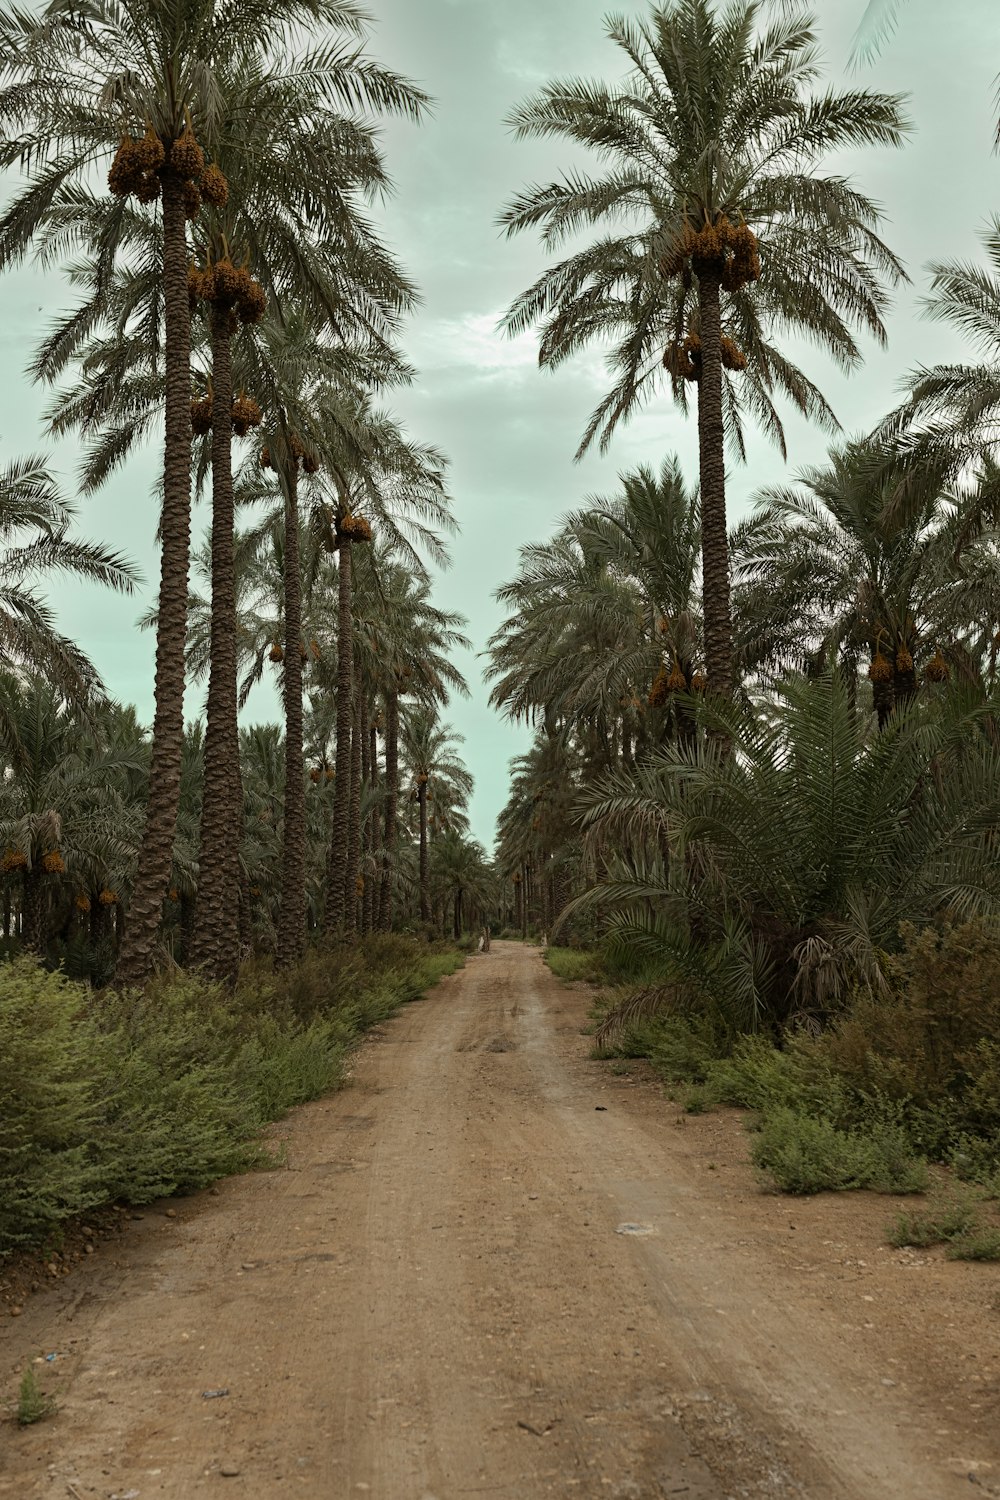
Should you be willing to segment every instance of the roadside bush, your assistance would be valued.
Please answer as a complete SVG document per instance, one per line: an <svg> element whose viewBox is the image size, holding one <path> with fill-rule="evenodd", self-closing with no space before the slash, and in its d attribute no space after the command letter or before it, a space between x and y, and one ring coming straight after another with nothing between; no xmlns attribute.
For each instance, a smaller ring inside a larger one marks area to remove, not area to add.
<svg viewBox="0 0 1000 1500"><path fill-rule="evenodd" d="M39 1241L60 1219L117 1199L135 1204L203 1187L217 1178L268 1160L258 1137L261 1127L296 1105L334 1089L342 1079L347 1052L359 1034L423 992L462 963L458 952L386 936L337 952L311 951L295 969L278 975L264 962L249 965L232 992L185 973L159 978L144 992L96 994L24 958L0 968L0 1259L19 1245Z"/></svg>
<svg viewBox="0 0 1000 1500"><path fill-rule="evenodd" d="M797 1194L865 1188L887 1193L918 1193L926 1190L929 1180L926 1164L913 1157L905 1134L892 1125L874 1124L867 1130L841 1130L824 1118L781 1107L764 1116L752 1147L752 1159L759 1172L784 1192Z"/></svg>
<svg viewBox="0 0 1000 1500"><path fill-rule="evenodd" d="M24 958L0 966L0 1251L37 1239L49 1224L100 1202L103 1192L99 1171L95 1170L89 1145L98 1116L91 1082L98 1063L93 1029L83 1012L84 990Z"/></svg>
<svg viewBox="0 0 1000 1500"><path fill-rule="evenodd" d="M565 982L581 981L598 984L604 976L604 968L601 954L594 950L557 947L548 947L544 954L545 961L554 975Z"/></svg>

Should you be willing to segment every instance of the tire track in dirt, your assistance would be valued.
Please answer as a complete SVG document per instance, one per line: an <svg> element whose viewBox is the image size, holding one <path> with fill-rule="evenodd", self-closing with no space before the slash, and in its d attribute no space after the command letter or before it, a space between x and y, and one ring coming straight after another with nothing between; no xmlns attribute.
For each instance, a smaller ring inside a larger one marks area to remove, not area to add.
<svg viewBox="0 0 1000 1500"><path fill-rule="evenodd" d="M534 1500L550 1496L747 1500L940 1500L971 1492L932 1446L925 1412L912 1408L818 1325L815 1305L794 1298L759 1251L736 1245L679 1153L664 1114L635 1109L586 1058L583 997L557 984L531 948L497 943L362 1046L351 1088L297 1112L274 1133L287 1141L288 1169L229 1180L215 1193L151 1209L127 1237L120 1266L88 1264L70 1286L38 1296L3 1336L10 1378L37 1349L58 1350L62 1409L56 1421L0 1439L0 1496L139 1496L179 1500L213 1490L250 1498L372 1496L374 1500Z"/></svg>

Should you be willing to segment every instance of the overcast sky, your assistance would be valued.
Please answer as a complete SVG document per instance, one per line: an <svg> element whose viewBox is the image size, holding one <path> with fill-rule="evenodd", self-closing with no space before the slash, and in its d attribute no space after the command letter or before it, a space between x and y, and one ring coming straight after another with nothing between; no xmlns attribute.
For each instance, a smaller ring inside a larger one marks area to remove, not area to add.
<svg viewBox="0 0 1000 1500"><path fill-rule="evenodd" d="M538 373L532 340L504 341L493 330L504 307L543 268L543 251L531 235L502 239L494 221L501 207L521 186L556 175L568 157L558 145L514 142L502 120L514 105L550 77L614 75L621 55L604 37L605 0L368 0L374 20L371 49L382 61L415 79L436 99L433 118L421 126L394 124L384 132L389 167L398 189L384 216L387 237L421 287L424 301L404 340L419 380L391 403L413 434L447 451L461 536L453 543L453 566L436 584L439 602L466 615L476 653L502 618L492 592L516 572L518 545L546 538L562 515L590 494L613 492L619 472L677 450L690 476L697 473L694 423L673 411L667 390L621 433L607 456L572 462L584 424L603 389L600 361L586 357L554 374ZM845 67L862 0L821 0L819 26L830 81L905 92L914 134L902 151L868 151L836 164L885 207L884 236L906 264L913 283L896 294L886 350L868 347L865 368L846 379L823 356L804 350L801 361L825 391L847 432L862 432L892 404L907 369L962 352L954 334L919 317L927 261L982 258L978 235L1000 204L1000 160L992 153L994 76L1000 67L1000 9L995 0L908 0L898 33L877 62L852 78ZM25 267L0 281L0 345L7 382L0 420L2 458L47 448L39 421L46 398L22 376L35 342L73 295L56 275ZM91 653L114 694L151 716L153 640L134 628L142 606L78 585L58 593L59 624ZM446 716L465 737L465 756L476 782L472 829L489 848L506 791L508 760L528 744L528 731L505 724L489 709L476 654L461 663L474 690L470 702L454 701ZM139 457L99 495L80 502L81 529L138 559L150 585L155 578L153 478L156 453ZM775 451L758 441L745 468L729 472L732 517L746 509L756 488L788 473ZM829 439L790 417L789 470L821 458ZM249 718L277 717L274 697L264 688L249 706ZM64 443L54 459L71 495L75 453ZM640 16L648 7L626 0L613 9ZM194 521L199 536L209 519L203 506Z"/></svg>

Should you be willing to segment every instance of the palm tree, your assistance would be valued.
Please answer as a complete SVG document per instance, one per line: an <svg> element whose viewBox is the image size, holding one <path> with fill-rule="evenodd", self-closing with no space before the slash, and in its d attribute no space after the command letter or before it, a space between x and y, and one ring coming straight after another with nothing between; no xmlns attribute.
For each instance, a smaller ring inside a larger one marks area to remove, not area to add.
<svg viewBox="0 0 1000 1500"><path fill-rule="evenodd" d="M884 728L894 707L909 701L917 691L917 675L922 665L936 678L945 653L964 636L977 651L977 615L995 619L1000 572L987 544L968 544L962 563L955 562L962 514L938 489L933 471L920 474L922 501L901 518L891 503L900 481L888 466L873 480L871 443L857 442L832 451L828 465L802 470L797 486L772 486L761 491L756 512L737 531L733 548L738 574L738 617L745 662L758 667L832 661L842 651L851 672L863 658L871 679L879 725ZM992 574L992 600L983 596ZM981 553L983 568L973 566Z"/></svg>
<svg viewBox="0 0 1000 1500"><path fill-rule="evenodd" d="M70 530L75 512L62 496L43 459L34 457L10 461L0 472L0 667L42 669L67 698L80 701L90 697L102 688L96 671L77 646L57 631L52 610L32 586L34 580L62 573L97 582L124 593L132 593L138 576L132 564L107 548L72 537Z"/></svg>
<svg viewBox="0 0 1000 1500"><path fill-rule="evenodd" d="M444 903L451 906L453 936L457 942L461 939L465 921L472 916L474 907L480 912L488 909L493 895L493 878L484 850L480 844L456 831L448 831L435 841L434 858L434 880Z"/></svg>
<svg viewBox="0 0 1000 1500"><path fill-rule="evenodd" d="M541 323L539 362L553 368L590 340L615 341L608 361L616 381L591 418L579 452L599 433L605 448L616 426L669 375L674 398L685 406L685 380L697 384L706 663L710 688L726 694L732 686L732 657L725 482L725 438L742 452L742 416L748 414L783 446L782 427L771 397L780 390L804 413L833 426L834 418L819 392L770 340L773 331L808 334L848 369L861 360L851 323L883 341L884 280L898 281L903 269L876 234L878 208L840 175L820 175L820 162L828 152L866 144L898 145L905 130L898 99L869 92L810 94L816 75L813 30L798 17L764 26L758 0L736 0L719 13L710 0L655 4L646 23L610 18L607 33L631 65L627 78L615 87L575 80L550 84L510 117L518 136L558 136L596 152L608 166L601 177L573 174L521 194L502 215L509 233L540 225L547 249L592 226L609 225L604 235L550 269L513 303L504 322L512 335Z"/></svg>
<svg viewBox="0 0 1000 1500"><path fill-rule="evenodd" d="M162 280L165 430L153 760L146 828L120 973L121 982L140 983L147 976L169 874L179 794L183 726L184 652L190 518L190 330L185 219L225 191L221 174L208 170L193 128L209 139L222 112L215 73L234 56L257 55L263 71L296 71L287 56L287 39L323 27L355 39L363 21L349 0L299 0L279 13L255 0L221 10L209 0L184 0L169 8L147 0L125 8L99 3L84 14L69 14L57 0L37 14L9 7L0 9L4 143L0 163L28 166L29 182L0 220L0 266L22 256L52 209L67 203L96 166L114 156L108 183L117 197L147 203L162 200ZM353 46L330 47L325 39L318 45L329 91L354 105L368 97L387 99L397 82L376 70L355 70ZM111 214L104 250L112 255L124 213Z"/></svg>
<svg viewBox="0 0 1000 1500"><path fill-rule="evenodd" d="M761 707L703 709L707 718L723 717L722 732L736 753L727 755L710 733L695 746L666 748L629 778L619 773L585 794L588 838L607 852L607 874L575 907L603 911L608 944L658 967L660 982L646 992L645 1003L708 1008L735 1032L785 1025L794 1015L824 1022L846 1001L856 983L879 995L885 984L885 954L899 948L899 925L997 914L1000 891L992 835L1000 808L994 702L966 691L943 695L931 709L896 714L883 734L869 735L867 716L856 711L842 673L829 669L814 680L787 679ZM664 827L669 833L669 859L660 852Z"/></svg>
<svg viewBox="0 0 1000 1500"><path fill-rule="evenodd" d="M5 774L0 780L0 835L5 851L0 866L4 874L21 872L22 941L28 949L44 952L50 915L60 903L72 910L72 902L93 890L95 867L114 870L121 879L132 866L139 828L136 805L127 800L127 775L142 771L142 754L138 744L103 744L77 709L67 705L53 686L35 677L23 682L9 676L0 682L0 747Z"/></svg>
<svg viewBox="0 0 1000 1500"><path fill-rule="evenodd" d="M377 923L380 932L391 930L395 884L397 874L400 701L407 695L426 705L445 703L450 690L468 696L468 686L449 654L456 649L468 649L470 644L460 629L465 623L459 615L438 609L431 601L429 581L390 556L373 570L362 600L357 633L366 657L366 671L379 690L384 704L384 809Z"/></svg>
<svg viewBox="0 0 1000 1500"><path fill-rule="evenodd" d="M448 557L439 532L455 530L444 482L445 459L437 450L408 439L390 415L376 410L365 400L356 415L368 445L368 455L353 463L332 459L338 494L334 519L339 557L337 725L337 771L328 874L327 932L352 931L357 871L348 855L352 791L352 728L354 720L354 638L352 592L352 552L357 542L370 540L373 521L382 541L382 554L400 553L419 577L426 567L418 549L422 545L438 564Z"/></svg>
<svg viewBox="0 0 1000 1500"><path fill-rule="evenodd" d="M417 801L419 812L419 885L420 920L425 923L430 921L430 876L428 846L428 802L465 801L472 793L472 778L454 749L465 740L447 725L440 723L435 710L418 706L404 717L402 728L402 746L410 782L410 795Z"/></svg>
<svg viewBox="0 0 1000 1500"><path fill-rule="evenodd" d="M901 478L888 505L894 519L922 504L922 478L929 470L941 485L949 481L959 495L968 537L1000 515L1000 494L993 469L1000 441L1000 217L994 217L983 238L988 260L986 267L958 262L931 263L931 293L924 301L925 314L960 331L983 357L976 363L959 362L918 368L910 378L912 384L906 400L880 424L875 436L883 446L875 452L876 461L891 468L903 460Z"/></svg>
<svg viewBox="0 0 1000 1500"><path fill-rule="evenodd" d="M669 457L656 477L646 466L620 477L621 493L611 497L590 497L585 508L568 515L553 541L522 548L519 576L496 594L512 611L490 642L492 661L486 676L495 680L490 702L515 718L552 717L573 721L579 734L587 738L591 760L607 765L620 751L627 762L634 744L646 739L647 694L670 703L664 726L683 719L675 701L674 668L683 671L683 688L700 684L701 625L698 589L700 550L697 498L685 485L676 458ZM670 691L659 692L669 679Z"/></svg>

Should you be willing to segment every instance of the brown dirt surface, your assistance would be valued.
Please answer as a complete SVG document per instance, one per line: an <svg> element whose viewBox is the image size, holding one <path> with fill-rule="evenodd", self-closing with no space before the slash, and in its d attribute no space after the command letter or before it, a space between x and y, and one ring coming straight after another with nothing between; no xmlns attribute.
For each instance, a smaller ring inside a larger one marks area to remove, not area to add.
<svg viewBox="0 0 1000 1500"><path fill-rule="evenodd" d="M794 1201L760 1192L737 1114L686 1117L637 1066L625 1076L589 1059L586 988L563 986L544 969L538 950L499 942L365 1042L346 1091L295 1112L274 1133L287 1144L287 1168L235 1178L197 1197L151 1206L64 1276L54 1275L4 1327L0 1366L9 1395L32 1359L59 1414L31 1428L0 1427L0 1496L187 1500L202 1493L269 1500L287 1496L427 1500L619 1497L623 1500L945 1500L963 1495L1000 1495L997 1332L1000 1266L949 1263L934 1253L890 1250L882 1241L894 1202L862 1193Z"/></svg>

